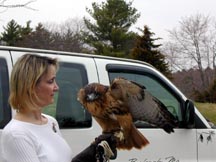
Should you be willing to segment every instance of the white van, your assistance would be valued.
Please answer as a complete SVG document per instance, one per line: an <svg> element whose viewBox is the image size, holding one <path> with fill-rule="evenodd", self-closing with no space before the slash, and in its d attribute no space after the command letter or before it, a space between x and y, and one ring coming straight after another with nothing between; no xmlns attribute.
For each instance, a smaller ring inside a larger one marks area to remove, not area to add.
<svg viewBox="0 0 216 162"><path fill-rule="evenodd" d="M144 85L152 94L165 104L171 113L179 119L180 123L180 127L175 129L175 133L167 134L164 130L150 126L145 123L138 123L136 125L150 142L148 146L140 150L134 149L128 151L119 149L117 159L112 161L125 162L216 162L216 129L213 129L201 114L193 105L193 103L189 100L165 77L153 67L147 63L131 60L115 58L84 54L54 51L20 48L0 46L0 136L3 128L9 121L13 117L15 112L11 110L8 104L9 86L9 78L13 65L20 56L26 53L31 53L58 58L60 62L60 68L57 74L57 82L60 89L55 98L55 103L47 107L44 112L55 117L59 123L63 135L73 150L74 155L80 152L92 142L94 138L101 134L101 128L91 116L80 104L77 100L77 93L80 88L89 83L97 82L108 85L113 78L121 76L137 82Z"/></svg>

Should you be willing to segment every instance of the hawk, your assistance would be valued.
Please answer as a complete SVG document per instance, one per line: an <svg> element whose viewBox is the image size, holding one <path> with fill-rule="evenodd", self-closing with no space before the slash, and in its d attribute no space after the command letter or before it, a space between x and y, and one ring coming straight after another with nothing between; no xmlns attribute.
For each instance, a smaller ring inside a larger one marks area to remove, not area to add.
<svg viewBox="0 0 216 162"><path fill-rule="evenodd" d="M155 97L149 93L145 87L145 86L139 84L133 81L130 81L124 78L115 78L111 83L111 84L108 91L109 93L114 99L127 105L132 116L134 121L143 121L148 123L153 126L161 128L168 133L170 133L174 132L174 128L179 126L178 125L178 121L174 115L168 111L167 107Z"/></svg>
<svg viewBox="0 0 216 162"><path fill-rule="evenodd" d="M129 150L133 148L141 149L143 147L150 143L149 142L135 126L133 122L133 119L130 112L129 113L129 109L125 103L112 97L109 92L109 87L98 83L91 83L80 89L77 95L78 96L78 100L83 106L95 119L101 127L103 133L112 133L116 136L117 142L117 148L120 149L125 149Z"/></svg>

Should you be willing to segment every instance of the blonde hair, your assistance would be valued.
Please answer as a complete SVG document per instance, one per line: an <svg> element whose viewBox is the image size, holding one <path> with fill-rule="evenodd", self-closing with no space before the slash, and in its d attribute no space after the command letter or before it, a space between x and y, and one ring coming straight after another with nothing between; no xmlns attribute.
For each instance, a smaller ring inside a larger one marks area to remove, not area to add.
<svg viewBox="0 0 216 162"><path fill-rule="evenodd" d="M37 94L35 92L35 88L38 83L43 75L46 74L50 65L54 65L57 70L58 68L58 64L57 59L50 58L48 57L30 54L26 54L22 56L21 56L15 64L12 70L11 76L10 79L10 91L9 102L10 104L15 110L20 111L26 108L29 108L37 106L36 105Z"/></svg>

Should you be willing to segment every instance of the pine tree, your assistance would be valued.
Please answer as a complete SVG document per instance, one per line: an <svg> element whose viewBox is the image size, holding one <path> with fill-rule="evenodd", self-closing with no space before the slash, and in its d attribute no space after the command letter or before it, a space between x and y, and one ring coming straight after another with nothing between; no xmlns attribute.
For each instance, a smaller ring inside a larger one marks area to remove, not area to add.
<svg viewBox="0 0 216 162"><path fill-rule="evenodd" d="M3 27L5 31L3 32L2 33L1 41L5 42L7 44L5 45L12 46L17 46L19 43L21 41L32 32L33 29L30 26L31 21L27 21L26 25L27 26L23 27L15 22L15 20L11 20L10 23L9 21L6 27Z"/></svg>
<svg viewBox="0 0 216 162"><path fill-rule="evenodd" d="M10 23L9 21L6 27L3 27L4 30L6 30L2 33L0 34L2 34L1 41L3 41L7 44L6 45L10 46L14 46L15 45L17 41L21 39L21 34L20 30L21 26L16 23L15 20L11 20Z"/></svg>
<svg viewBox="0 0 216 162"><path fill-rule="evenodd" d="M136 35L132 32L128 32L131 25L135 23L140 16L135 8L131 7L132 6L132 2L127 3L123 0L108 0L100 4L92 3L92 10L87 8L87 11L90 15L95 21L95 24L88 19L84 18L84 21L89 31L90 32L84 32L84 41L95 49L95 53L100 55L123 56L128 53L129 55L129 51L132 46L131 45Z"/></svg>
<svg viewBox="0 0 216 162"><path fill-rule="evenodd" d="M144 30L141 30L143 34L142 36L138 36L136 42L135 46L132 50L131 55L132 59L143 61L144 61L152 65L161 72L169 78L171 78L171 73L169 69L168 63L165 62L165 56L160 52L158 48L162 45L160 44L154 44L154 40L155 41L161 38L153 38L151 37L155 34L152 32L149 31L151 30L147 27L149 26L144 26Z"/></svg>

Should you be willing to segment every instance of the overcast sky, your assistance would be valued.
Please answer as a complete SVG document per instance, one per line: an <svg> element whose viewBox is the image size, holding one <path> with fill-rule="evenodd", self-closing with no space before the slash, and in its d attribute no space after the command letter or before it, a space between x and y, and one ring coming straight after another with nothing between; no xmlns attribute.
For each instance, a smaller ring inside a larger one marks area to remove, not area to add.
<svg viewBox="0 0 216 162"><path fill-rule="evenodd" d="M179 26L179 21L184 17L194 15L198 13L215 17L216 15L216 0L133 0L133 5L141 14L141 16L133 27L135 30L135 27L143 28L144 25L148 25L153 33L154 32L156 37L160 37L166 40L168 35L167 31ZM23 8L9 9L5 11L0 13L0 32L3 31L2 27L6 25L10 20L14 19L17 23L21 25L25 25L28 20L32 20L31 27L35 27L39 22L45 23L50 22L61 23L65 21L70 18L89 16L85 9L86 7L91 8L92 2L96 2L100 3L104 0L36 0L28 6L38 10L35 11ZM7 0L7 4L19 4L24 3L30 0Z"/></svg>

